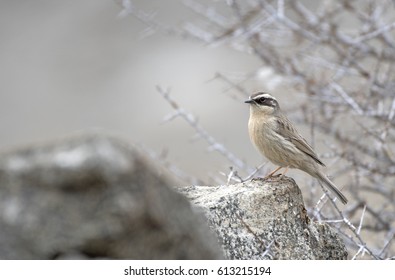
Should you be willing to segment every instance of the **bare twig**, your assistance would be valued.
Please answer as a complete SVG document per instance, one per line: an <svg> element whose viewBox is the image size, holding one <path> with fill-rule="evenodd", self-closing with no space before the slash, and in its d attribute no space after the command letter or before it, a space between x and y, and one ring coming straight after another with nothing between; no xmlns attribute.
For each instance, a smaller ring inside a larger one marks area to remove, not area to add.
<svg viewBox="0 0 395 280"><path fill-rule="evenodd" d="M311 192L309 201L319 203L308 209L315 219L331 223L343 237L350 251L350 259L369 258L375 259L394 258L395 250L393 241L395 230L395 193L393 187L395 183L395 97L394 93L395 77L395 47L394 24L395 6L391 0L375 1L366 0L354 1L328 1L316 8L298 0L219 1L214 4L203 4L198 0L186 0L185 4L199 17L199 22L191 20L180 28L168 26L156 20L154 13L147 13L138 9L130 0L122 0L123 15L130 14L146 24L148 29L185 38L197 38L209 46L227 45L235 50L255 56L260 65L255 70L270 67L277 76L281 77L281 84L293 87L285 92L292 102L304 96L295 114L307 109L315 114L313 118L298 118L310 127L316 146L323 142L330 151L324 158L333 164L328 164L331 173L343 179L342 184L350 196L350 202L342 212L328 194L318 197L317 192ZM199 125L197 118L179 106L169 95L169 91L159 88L159 92L175 110L164 119L169 121L179 117L185 120L194 130L199 137L205 140L210 149L219 152L233 169L224 173L227 182L245 180L255 176L263 166L254 169L221 144ZM244 81L219 73L214 79L245 98L251 90L244 84L254 77L246 74ZM240 177L241 172L249 175L245 178Z"/></svg>
<svg viewBox="0 0 395 280"><path fill-rule="evenodd" d="M253 170L249 167L233 153L227 149L224 145L220 143L199 125L197 119L191 114L186 111L177 104L176 101L171 98L169 91L162 88L158 86L157 90L173 108L176 111L169 117L165 118L166 122L167 121L176 117L180 117L186 121L196 132L198 136L205 140L209 145L209 150L216 151L223 155L230 162L236 167L243 170Z"/></svg>

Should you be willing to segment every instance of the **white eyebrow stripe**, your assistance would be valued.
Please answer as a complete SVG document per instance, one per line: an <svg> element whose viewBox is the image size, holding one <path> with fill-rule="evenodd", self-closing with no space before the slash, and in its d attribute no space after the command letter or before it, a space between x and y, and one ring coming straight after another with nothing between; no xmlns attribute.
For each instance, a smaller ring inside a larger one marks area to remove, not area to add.
<svg viewBox="0 0 395 280"><path fill-rule="evenodd" d="M253 99L258 99L262 97L275 100L277 101L273 96L267 93L263 93L261 94L260 94L256 96L255 96L251 99L255 100Z"/></svg>

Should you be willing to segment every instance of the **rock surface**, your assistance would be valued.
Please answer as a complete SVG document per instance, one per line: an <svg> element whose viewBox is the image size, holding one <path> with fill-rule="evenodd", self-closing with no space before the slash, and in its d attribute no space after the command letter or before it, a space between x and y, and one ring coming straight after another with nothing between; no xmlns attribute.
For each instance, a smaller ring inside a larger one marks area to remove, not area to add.
<svg viewBox="0 0 395 280"><path fill-rule="evenodd" d="M177 188L177 190L185 195L200 209L205 213L211 225L216 232L221 242L227 258L232 259L332 259L347 259L347 253L344 244L333 230L326 224L312 222L307 216L300 190L292 178L284 177L281 181L276 178L266 181L259 179L229 186L203 187L194 186Z"/></svg>
<svg viewBox="0 0 395 280"><path fill-rule="evenodd" d="M222 252L215 237L208 228L205 218L192 211L190 204L184 197L170 188L172 184L170 180L159 174L156 167L134 148L118 140L98 135L90 135L67 139L45 146L29 148L0 155L0 259L86 259L96 258L119 259L212 259L223 258Z"/></svg>

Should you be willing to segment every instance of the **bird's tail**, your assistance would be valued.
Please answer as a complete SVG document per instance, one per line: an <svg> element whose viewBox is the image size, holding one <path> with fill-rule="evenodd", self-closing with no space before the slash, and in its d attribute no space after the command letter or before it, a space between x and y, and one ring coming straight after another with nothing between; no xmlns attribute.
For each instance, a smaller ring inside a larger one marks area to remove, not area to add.
<svg viewBox="0 0 395 280"><path fill-rule="evenodd" d="M317 177L317 179L325 185L343 204L345 204L349 201L347 199L335 185L335 184L331 182L327 176L321 172L318 172Z"/></svg>

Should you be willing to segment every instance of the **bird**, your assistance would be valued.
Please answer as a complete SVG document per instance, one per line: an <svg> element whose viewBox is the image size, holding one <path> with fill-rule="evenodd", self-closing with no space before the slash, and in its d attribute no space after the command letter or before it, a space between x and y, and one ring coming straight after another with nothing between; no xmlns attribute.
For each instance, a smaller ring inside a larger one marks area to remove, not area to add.
<svg viewBox="0 0 395 280"><path fill-rule="evenodd" d="M318 157L313 149L301 135L280 108L279 104L275 97L265 92L259 92L252 95L244 102L250 104L250 114L248 124L249 134L251 141L258 151L274 164L279 167L269 174L264 178L272 177L280 169L285 168L283 175L291 168L302 170L318 180L321 184L328 188L343 204L347 204L348 200L330 179L324 173L322 168L326 166Z"/></svg>

